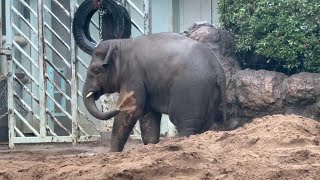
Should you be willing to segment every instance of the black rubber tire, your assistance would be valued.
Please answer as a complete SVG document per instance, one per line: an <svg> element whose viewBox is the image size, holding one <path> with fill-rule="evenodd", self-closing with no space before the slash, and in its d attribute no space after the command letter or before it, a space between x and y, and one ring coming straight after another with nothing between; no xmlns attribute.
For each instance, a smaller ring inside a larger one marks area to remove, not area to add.
<svg viewBox="0 0 320 180"><path fill-rule="evenodd" d="M118 7L122 10L122 14L124 15L124 31L122 37L123 38L130 38L131 34L132 27L131 24L131 17L124 5L122 5Z"/></svg>
<svg viewBox="0 0 320 180"><path fill-rule="evenodd" d="M72 29L74 36L75 42L79 47L81 49L85 52L91 55L93 50L97 43L93 39L90 34L89 27L92 16L98 10L93 7L92 0L85 0L79 7L76 11L74 17ZM107 27L109 31L113 32L113 34L107 38L102 40L114 39L118 39L129 38L131 35L131 18L128 12L124 6L120 3L113 0L102 0L102 8L112 15L107 17L113 19L106 19L104 16L102 22L111 21L115 23L114 27Z"/></svg>

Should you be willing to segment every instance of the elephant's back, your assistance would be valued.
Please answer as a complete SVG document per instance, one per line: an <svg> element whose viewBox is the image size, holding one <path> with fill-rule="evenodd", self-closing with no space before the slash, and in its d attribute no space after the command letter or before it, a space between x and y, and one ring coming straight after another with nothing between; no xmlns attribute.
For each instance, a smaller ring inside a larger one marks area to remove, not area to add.
<svg viewBox="0 0 320 180"><path fill-rule="evenodd" d="M187 49L190 49L192 45L194 45L198 42L187 37L177 33L166 32L164 33L159 33L143 36L138 37L134 39L133 40L134 48L138 48L142 47L147 50L152 52L157 51L170 54L176 52L180 52Z"/></svg>
<svg viewBox="0 0 320 180"><path fill-rule="evenodd" d="M183 63L195 61L211 61L210 59L214 58L212 52L206 46L199 42L177 33L165 32L167 33L160 33L138 37L133 40L132 46L137 56L141 56L137 59L150 62L153 61L157 61L157 63L160 59L162 63L170 63L174 60L179 60Z"/></svg>
<svg viewBox="0 0 320 180"><path fill-rule="evenodd" d="M201 43L198 42L180 34L174 33L158 33L156 34L148 35L137 38L134 39L132 44L133 50L134 55L133 56L136 61L148 71L151 73L165 73L166 75L175 76L183 71L196 71L196 73L207 73L212 72L218 63L217 59L211 50Z"/></svg>
<svg viewBox="0 0 320 180"><path fill-rule="evenodd" d="M146 36L135 39L133 44L134 50L134 58L137 62L143 68L143 72L147 74L150 83L160 81L164 81L168 83L172 82L175 77L183 74L192 72L193 76L198 76L202 78L212 77L215 76L214 71L215 66L217 60L211 50L206 47L202 44L196 41L182 35L175 33L160 33ZM161 73L161 77L157 76Z"/></svg>

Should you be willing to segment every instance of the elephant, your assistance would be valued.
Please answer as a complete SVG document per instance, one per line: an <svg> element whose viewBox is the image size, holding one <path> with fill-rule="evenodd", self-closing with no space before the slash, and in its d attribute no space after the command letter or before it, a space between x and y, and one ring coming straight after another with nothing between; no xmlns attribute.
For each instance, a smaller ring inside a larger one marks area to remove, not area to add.
<svg viewBox="0 0 320 180"><path fill-rule="evenodd" d="M188 136L204 132L210 129L217 116L217 112L220 106L222 107L222 120L226 122L226 81L224 71L219 61L212 51L203 44L177 33L171 33L167 32L141 36L131 39L115 39L103 41L93 46L92 45L82 46L88 48L86 52L91 52L92 59L87 71L87 76L83 88L83 101L88 112L98 119L103 120L107 120L114 117L114 121L111 138L110 152L119 152L123 150L127 140L138 119L140 124L142 139L144 144L154 144L159 142L160 134L160 122L162 114L168 114L171 121L176 127L179 136ZM105 112L100 111L96 106L95 102L102 94L119 92L118 107Z"/></svg>

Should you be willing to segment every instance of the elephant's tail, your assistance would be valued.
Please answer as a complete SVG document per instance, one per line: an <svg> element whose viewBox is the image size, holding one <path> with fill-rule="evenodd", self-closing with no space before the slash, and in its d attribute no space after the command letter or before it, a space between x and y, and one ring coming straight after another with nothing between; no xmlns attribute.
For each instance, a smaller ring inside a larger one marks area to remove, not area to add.
<svg viewBox="0 0 320 180"><path fill-rule="evenodd" d="M227 104L226 87L226 80L224 72L219 72L217 76L217 86L220 92L221 98L222 115L224 123L226 123L227 115L226 116L227 112Z"/></svg>

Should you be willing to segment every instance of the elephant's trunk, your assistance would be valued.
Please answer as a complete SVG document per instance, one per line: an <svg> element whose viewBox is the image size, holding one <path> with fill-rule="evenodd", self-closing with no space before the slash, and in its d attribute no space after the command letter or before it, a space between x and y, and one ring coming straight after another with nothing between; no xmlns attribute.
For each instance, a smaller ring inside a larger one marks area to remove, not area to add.
<svg viewBox="0 0 320 180"><path fill-rule="evenodd" d="M87 94L83 94L83 98L84 104L90 114L96 118L102 120L106 120L110 119L115 116L120 112L120 109L118 108L110 110L106 112L103 112L98 109L95 103L95 101L94 94L90 95L91 94L85 95Z"/></svg>

